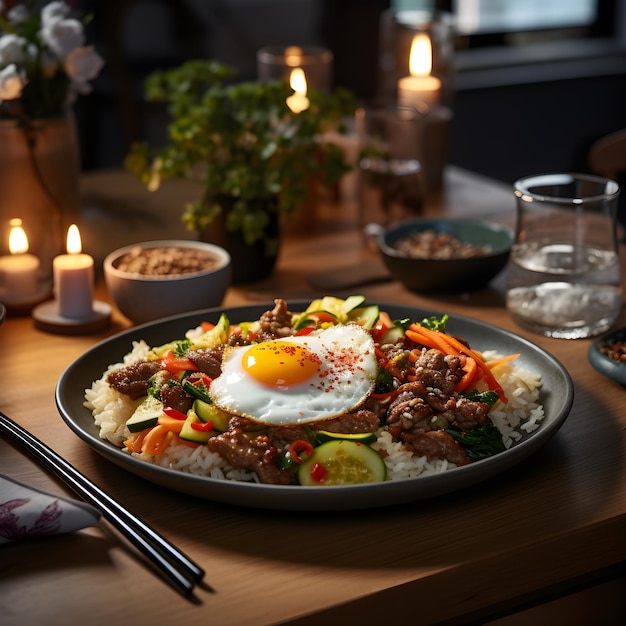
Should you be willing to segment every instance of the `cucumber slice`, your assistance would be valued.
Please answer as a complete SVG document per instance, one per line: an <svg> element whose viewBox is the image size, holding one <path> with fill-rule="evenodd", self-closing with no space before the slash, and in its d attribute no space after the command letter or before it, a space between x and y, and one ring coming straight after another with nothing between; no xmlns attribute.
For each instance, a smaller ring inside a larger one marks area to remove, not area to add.
<svg viewBox="0 0 626 626"><path fill-rule="evenodd" d="M391 344L395 343L399 340L404 338L404 329L400 326L393 326L385 331L380 341L381 344Z"/></svg>
<svg viewBox="0 0 626 626"><path fill-rule="evenodd" d="M349 312L348 321L355 322L367 329L374 328L381 312L377 305L371 305L363 307L359 307Z"/></svg>
<svg viewBox="0 0 626 626"><path fill-rule="evenodd" d="M146 396L137 407L131 417L127 420L126 425L129 431L133 433L152 427L156 425L159 417L163 412L163 405L161 401L152 396Z"/></svg>
<svg viewBox="0 0 626 626"><path fill-rule="evenodd" d="M205 424L193 410L188 411L188 416L179 434L179 438L191 442L201 444L206 444L209 439L217 434L215 430L203 431L196 430L192 426L193 423L201 424Z"/></svg>
<svg viewBox="0 0 626 626"><path fill-rule="evenodd" d="M376 434L371 432L367 433L356 433L350 434L330 432L330 431L319 430L315 432L316 439L321 443L329 441L340 440L345 440L352 441L364 444L370 444L376 441L377 437Z"/></svg>
<svg viewBox="0 0 626 626"><path fill-rule="evenodd" d="M365 296L359 295L352 295L354 296L348 296L344 301L342 307L345 314L349 314L352 310L363 305L366 299Z"/></svg>
<svg viewBox="0 0 626 626"><path fill-rule="evenodd" d="M331 315L336 321L336 323L346 323L348 320L348 316L351 311L365 302L365 297L356 295L343 299L332 296L325 296L322 298L314 299L309 305L305 311L294 320L294 329L298 330L309 324L311 318L317 313L323 313Z"/></svg>
<svg viewBox="0 0 626 626"><path fill-rule="evenodd" d="M196 399L193 404L193 409L199 418L205 423L212 421L214 426L214 429L221 432L228 430L230 415L212 404L209 404L201 400Z"/></svg>
<svg viewBox="0 0 626 626"><path fill-rule="evenodd" d="M349 485L378 482L386 480L386 467L383 459L376 451L364 444L346 440L327 441L315 449L310 458L300 465L298 469L298 478L301 485L310 486L326 486Z"/></svg>

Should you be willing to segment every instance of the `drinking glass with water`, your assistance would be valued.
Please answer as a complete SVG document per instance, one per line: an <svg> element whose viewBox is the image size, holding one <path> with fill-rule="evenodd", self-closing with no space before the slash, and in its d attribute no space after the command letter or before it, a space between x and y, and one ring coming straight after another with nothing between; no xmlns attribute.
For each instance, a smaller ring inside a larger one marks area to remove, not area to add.
<svg viewBox="0 0 626 626"><path fill-rule="evenodd" d="M508 271L507 306L514 320L523 327L548 337L573 339L590 337L608 330L619 316L622 304L622 294L616 220L617 203L620 191L616 182L601 177L563 173L527 177L514 182L514 192L517 199L517 224L516 241L512 249Z"/></svg>

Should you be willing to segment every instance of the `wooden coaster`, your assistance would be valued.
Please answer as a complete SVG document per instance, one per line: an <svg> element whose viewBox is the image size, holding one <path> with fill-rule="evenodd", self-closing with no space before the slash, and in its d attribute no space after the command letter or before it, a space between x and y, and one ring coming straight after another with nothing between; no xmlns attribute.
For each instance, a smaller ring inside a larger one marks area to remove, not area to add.
<svg viewBox="0 0 626 626"><path fill-rule="evenodd" d="M79 319L75 318L70 318L60 315L58 302L54 299L38 306L32 311L35 327L48 332L64 334L87 334L99 331L105 328L110 324L111 314L111 305L100 301L94 301L92 314L88 317Z"/></svg>

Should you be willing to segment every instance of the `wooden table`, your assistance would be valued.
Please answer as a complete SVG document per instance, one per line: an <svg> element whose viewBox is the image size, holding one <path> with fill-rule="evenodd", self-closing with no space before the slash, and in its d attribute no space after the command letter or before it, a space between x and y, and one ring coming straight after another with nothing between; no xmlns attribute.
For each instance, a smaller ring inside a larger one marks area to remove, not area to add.
<svg viewBox="0 0 626 626"><path fill-rule="evenodd" d="M411 293L394 281L335 290L335 295L361 292L371 300L419 306L470 316L523 335L552 353L569 369L577 390L573 410L558 434L534 456L499 477L462 492L399 507L342 513L296 513L255 510L205 501L161 489L114 466L73 435L58 416L54 400L55 383L65 368L94 343L130 325L115 311L111 327L95 335L67 336L38 331L29 317L8 318L0 328L0 408L75 465L89 477L171 539L208 570L206 580L214 591L199 589L194 601L185 600L158 578L106 524L79 533L0 547L0 623L6 626L21 624L216 624L221 625L379 623L465 623L513 609L615 571L621 574L626 557L626 395L622 387L596 373L587 362L588 341L551 340L528 334L513 323L503 305L500 278L490 289L464 296L430 298ZM305 230L289 229L275 274L265 282L228 291L224 306L271 301L276 296L295 298L324 295L309 285L309 276L324 271L333 276L337 267L376 266L378 260L363 249L355 224L351 201L321 209ZM84 248L100 259L108 250L139 239L188 235L177 222L186 187L174 184L151 196L123 172L99 172L84 177ZM515 204L508 186L450 167L444 193L429 204L428 213L485 216L512 224ZM0 439L0 472L54 493L67 494L66 489L8 443ZM108 297L101 283L96 296L104 301Z"/></svg>

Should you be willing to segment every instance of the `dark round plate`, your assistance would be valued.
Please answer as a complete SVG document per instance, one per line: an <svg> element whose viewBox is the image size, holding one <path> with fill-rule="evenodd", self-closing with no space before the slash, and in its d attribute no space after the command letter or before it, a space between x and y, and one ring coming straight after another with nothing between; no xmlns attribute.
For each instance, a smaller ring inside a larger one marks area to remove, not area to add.
<svg viewBox="0 0 626 626"><path fill-rule="evenodd" d="M600 344L626 340L626 328L622 328L601 336L594 341L590 346L588 350L588 358L590 363L597 371L621 384L626 386L626 363L622 363L615 360L600 351Z"/></svg>
<svg viewBox="0 0 626 626"><path fill-rule="evenodd" d="M449 331L466 339L478 350L495 349L502 353L520 353L519 365L541 376L543 385L540 398L545 410L545 417L539 428L516 443L507 451L484 460L439 474L411 479L352 486L314 487L266 485L223 480L195 476L153 465L134 458L99 437L90 411L83 406L84 393L111 363L119 362L132 348L132 342L143 339L151 346L160 345L183 336L185 331L206 320L216 322L222 309L212 309L182 315L132 328L97 344L68 367L59 379L56 391L56 401L60 414L71 430L96 451L119 466L140 477L167 488L206 499L244 506L269 509L296 510L346 510L378 507L423 499L454 491L493 477L533 454L555 434L564 422L571 408L574 394L571 378L565 369L554 357L520 336L466 317L452 316L448 324ZM432 315L441 316L442 312L389 304L380 304L381 309L387 311L393 319L410 318L419 320ZM250 306L225 309L232 322L256 319L274 304L262 306ZM309 302L288 302L291 310L303 310Z"/></svg>

